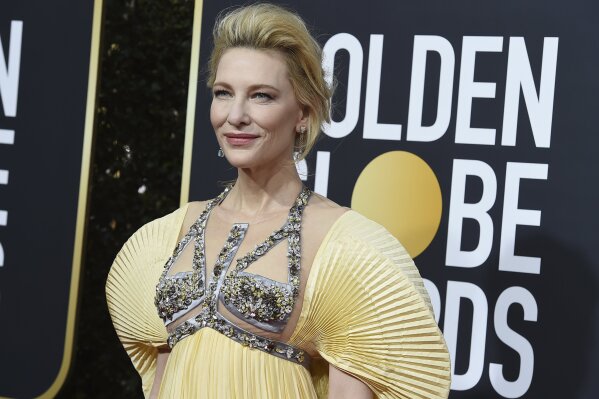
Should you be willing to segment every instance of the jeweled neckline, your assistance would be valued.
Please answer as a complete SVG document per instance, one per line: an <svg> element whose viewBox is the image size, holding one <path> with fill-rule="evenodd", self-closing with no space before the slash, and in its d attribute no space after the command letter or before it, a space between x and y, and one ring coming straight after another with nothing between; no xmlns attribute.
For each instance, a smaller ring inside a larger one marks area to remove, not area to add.
<svg viewBox="0 0 599 399"><path fill-rule="evenodd" d="M182 339L205 327L211 328L250 348L256 348L279 357L293 361L307 367L308 359L303 350L253 333L243 329L230 320L222 316L217 309L218 301L221 296L221 288L227 278L237 278L237 273L243 270L275 245L286 239L288 240L288 282L285 289L292 298L290 303L272 318L263 320L252 315L240 314L238 318L266 331L279 332L284 328L293 309L293 305L299 293L300 265L301 254L300 239L302 214L312 192L304 186L290 209L286 222L280 229L276 230L254 249L238 260L230 275L227 272L249 225L246 223L233 225L224 246L219 254L209 281L206 277L204 235L210 211L226 197L232 187L227 187L219 196L207 203L206 207L184 238L178 245L166 266L171 266L186 244L193 240L196 246L193 259L193 272L191 276L201 277L203 297L200 303L203 307L202 312L179 325L169 334L168 343L171 348ZM228 303L225 292L222 296L225 307ZM238 278L247 278L247 273ZM194 284L198 289L201 284ZM165 267L165 274L169 270Z"/></svg>
<svg viewBox="0 0 599 399"><path fill-rule="evenodd" d="M297 297L299 290L299 273L300 265L299 232L301 228L301 217L304 207L306 206L311 195L311 190L303 185L293 204L290 208L286 220L282 226L274 231L256 245L254 249L237 258L236 265L231 272L235 273L240 272L246 269L259 257L263 255L281 240L289 237L289 235L297 235L296 239L298 248L294 250L288 250L288 267L290 272L288 275L288 283L292 288L294 297ZM201 217L203 226L201 239L202 243L202 260L204 263L206 258L204 241L205 239L205 231L211 211L225 199L233 186L231 185L226 187L224 191L207 205L206 209ZM249 227L249 223L235 223L231 228L241 227L245 230ZM205 269L205 263L201 267Z"/></svg>
<svg viewBox="0 0 599 399"><path fill-rule="evenodd" d="M287 216L286 220L280 228L275 230L275 232L284 229L285 227L290 221L295 209L299 206L306 206L310 195L310 190L306 186L302 184L302 187L299 193L296 197L293 203L287 212ZM234 185L228 185L223 192L213 199L206 207L205 211L206 222L213 209L222 204L222 203L228 195L232 189ZM252 222L252 223L240 221L238 222L233 222L232 225L248 225L260 223L269 219L263 219L258 222Z"/></svg>

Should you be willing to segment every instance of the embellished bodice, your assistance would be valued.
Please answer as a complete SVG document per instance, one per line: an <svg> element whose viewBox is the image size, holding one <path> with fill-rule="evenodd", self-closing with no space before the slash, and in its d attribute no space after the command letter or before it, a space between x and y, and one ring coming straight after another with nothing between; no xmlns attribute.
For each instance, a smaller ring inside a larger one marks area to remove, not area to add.
<svg viewBox="0 0 599 399"><path fill-rule="evenodd" d="M219 313L217 305L222 304L231 314L261 330L278 333L284 329L290 316L299 293L300 279L301 244L300 236L302 214L311 194L310 190L304 187L291 208L283 226L269 235L266 239L247 254L237 259L235 265L231 265L248 228L248 223L237 223L232 226L224 245L218 255L211 276L206 276L205 229L211 210L222 202L230 190L228 186L219 196L208 202L205 209L176 246L172 255L166 263L156 289L155 303L159 315L167 325L186 315L191 309L201 306L201 313L180 324L169 334L168 343L172 347L182 339L205 327L212 328L245 345L306 365L307 357L302 350L246 331ZM276 245L284 240L288 242L287 252L288 276L286 283L248 272L247 268ZM169 271L187 246L194 244L192 270L169 275Z"/></svg>

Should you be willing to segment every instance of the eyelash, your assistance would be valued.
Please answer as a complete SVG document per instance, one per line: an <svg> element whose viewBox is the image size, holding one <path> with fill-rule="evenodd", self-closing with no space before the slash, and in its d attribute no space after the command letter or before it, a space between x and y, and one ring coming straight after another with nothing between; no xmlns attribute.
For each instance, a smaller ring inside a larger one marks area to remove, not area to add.
<svg viewBox="0 0 599 399"><path fill-rule="evenodd" d="M260 99L273 100L274 98L273 96L267 93L263 92L255 92L257 93L253 93L251 97ZM214 97L220 97L224 95L231 95L228 91L220 89L221 90L215 90L213 94Z"/></svg>
<svg viewBox="0 0 599 399"><path fill-rule="evenodd" d="M274 99L273 98L273 96L272 96L267 93L261 92L257 92L252 95L252 97L264 98L270 100Z"/></svg>
<svg viewBox="0 0 599 399"><path fill-rule="evenodd" d="M215 90L213 94L215 98L216 97L220 97L220 96L229 94L226 90L222 90L223 89L219 90Z"/></svg>

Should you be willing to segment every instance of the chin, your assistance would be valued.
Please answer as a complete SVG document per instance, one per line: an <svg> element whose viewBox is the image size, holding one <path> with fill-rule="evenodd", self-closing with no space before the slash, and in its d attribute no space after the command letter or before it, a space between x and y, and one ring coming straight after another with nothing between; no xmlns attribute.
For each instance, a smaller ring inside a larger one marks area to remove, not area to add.
<svg viewBox="0 0 599 399"><path fill-rule="evenodd" d="M259 161L255 155L234 153L233 154L229 153L230 154L224 153L227 160L233 167L238 168L249 168L259 166L262 162Z"/></svg>
<svg viewBox="0 0 599 399"><path fill-rule="evenodd" d="M258 168L271 167L274 171L278 166L279 168L282 161L277 161L274 159L269 159L262 155L255 153L251 153L241 154L238 152L233 152L233 154L229 153L225 153L226 158L229 163L234 167L240 169L247 169Z"/></svg>

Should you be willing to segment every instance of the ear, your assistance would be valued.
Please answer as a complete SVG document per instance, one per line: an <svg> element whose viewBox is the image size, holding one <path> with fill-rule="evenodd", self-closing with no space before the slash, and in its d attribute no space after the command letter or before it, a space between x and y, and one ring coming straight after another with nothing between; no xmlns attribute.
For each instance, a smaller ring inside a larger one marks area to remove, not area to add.
<svg viewBox="0 0 599 399"><path fill-rule="evenodd" d="M298 117L298 120L296 126L296 131L300 130L301 126L308 128L309 116L309 108L306 106L301 106Z"/></svg>

